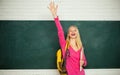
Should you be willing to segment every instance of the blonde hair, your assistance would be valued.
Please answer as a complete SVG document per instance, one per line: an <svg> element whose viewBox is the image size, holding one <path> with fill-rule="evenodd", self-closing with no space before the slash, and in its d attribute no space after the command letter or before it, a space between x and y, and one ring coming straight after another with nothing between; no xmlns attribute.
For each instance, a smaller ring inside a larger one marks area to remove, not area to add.
<svg viewBox="0 0 120 75"><path fill-rule="evenodd" d="M70 36L69 38L69 30L71 27L75 27L77 31L76 44L79 49L82 47L82 42L80 36L79 30L78 30L77 26L73 25L71 25L68 30L67 37L66 36L66 41L69 47Z"/></svg>

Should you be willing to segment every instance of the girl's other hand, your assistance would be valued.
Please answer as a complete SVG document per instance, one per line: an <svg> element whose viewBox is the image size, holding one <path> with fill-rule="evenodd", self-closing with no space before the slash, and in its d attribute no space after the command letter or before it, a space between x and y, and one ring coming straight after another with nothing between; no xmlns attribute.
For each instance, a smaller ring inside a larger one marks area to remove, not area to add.
<svg viewBox="0 0 120 75"><path fill-rule="evenodd" d="M84 65L84 61L82 60L80 60L80 66L82 67Z"/></svg>

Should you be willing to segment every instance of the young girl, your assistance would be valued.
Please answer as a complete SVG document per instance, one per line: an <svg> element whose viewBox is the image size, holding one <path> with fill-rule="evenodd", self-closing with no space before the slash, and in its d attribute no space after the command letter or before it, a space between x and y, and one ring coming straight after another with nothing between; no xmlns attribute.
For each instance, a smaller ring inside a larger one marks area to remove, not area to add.
<svg viewBox="0 0 120 75"><path fill-rule="evenodd" d="M58 30L58 34L60 46L62 50L63 56L64 58L65 56L65 47L67 42L69 46L68 51L69 49L69 58L68 56L66 62L66 66L67 74L70 75L85 75L85 73L83 67L84 66L88 65L87 64L87 62L84 54L83 47L80 37L78 28L77 27L72 25L72 26L69 27L67 37L65 41L65 39L63 30L61 24L57 15L57 10L58 6L53 3L55 2L52 2L50 3L48 8L49 8L54 18L56 25L56 26Z"/></svg>

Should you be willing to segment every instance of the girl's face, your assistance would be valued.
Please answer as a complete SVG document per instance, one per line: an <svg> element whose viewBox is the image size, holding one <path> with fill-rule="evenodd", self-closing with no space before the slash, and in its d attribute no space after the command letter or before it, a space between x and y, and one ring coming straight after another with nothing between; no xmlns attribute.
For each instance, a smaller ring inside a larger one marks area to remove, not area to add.
<svg viewBox="0 0 120 75"><path fill-rule="evenodd" d="M72 26L69 28L68 34L71 39L75 39L77 36L77 32L78 32L76 27Z"/></svg>

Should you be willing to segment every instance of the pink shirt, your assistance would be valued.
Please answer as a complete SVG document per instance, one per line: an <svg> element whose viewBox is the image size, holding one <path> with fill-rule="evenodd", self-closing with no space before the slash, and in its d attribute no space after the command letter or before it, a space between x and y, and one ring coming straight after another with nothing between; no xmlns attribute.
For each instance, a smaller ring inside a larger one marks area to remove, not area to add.
<svg viewBox="0 0 120 75"><path fill-rule="evenodd" d="M70 53L70 57L68 57L66 63L66 67L68 74L69 75L85 75L84 69L83 68L81 72L80 69L80 53L82 49L82 48L77 51L75 51L70 45L69 49ZM64 32L58 17L57 17L55 18L54 18L58 32L59 41L61 49L62 49L63 57L65 56L65 49L66 41L64 36ZM86 58L84 54L83 53L83 57L82 55L84 62L84 66L88 65L87 64Z"/></svg>

